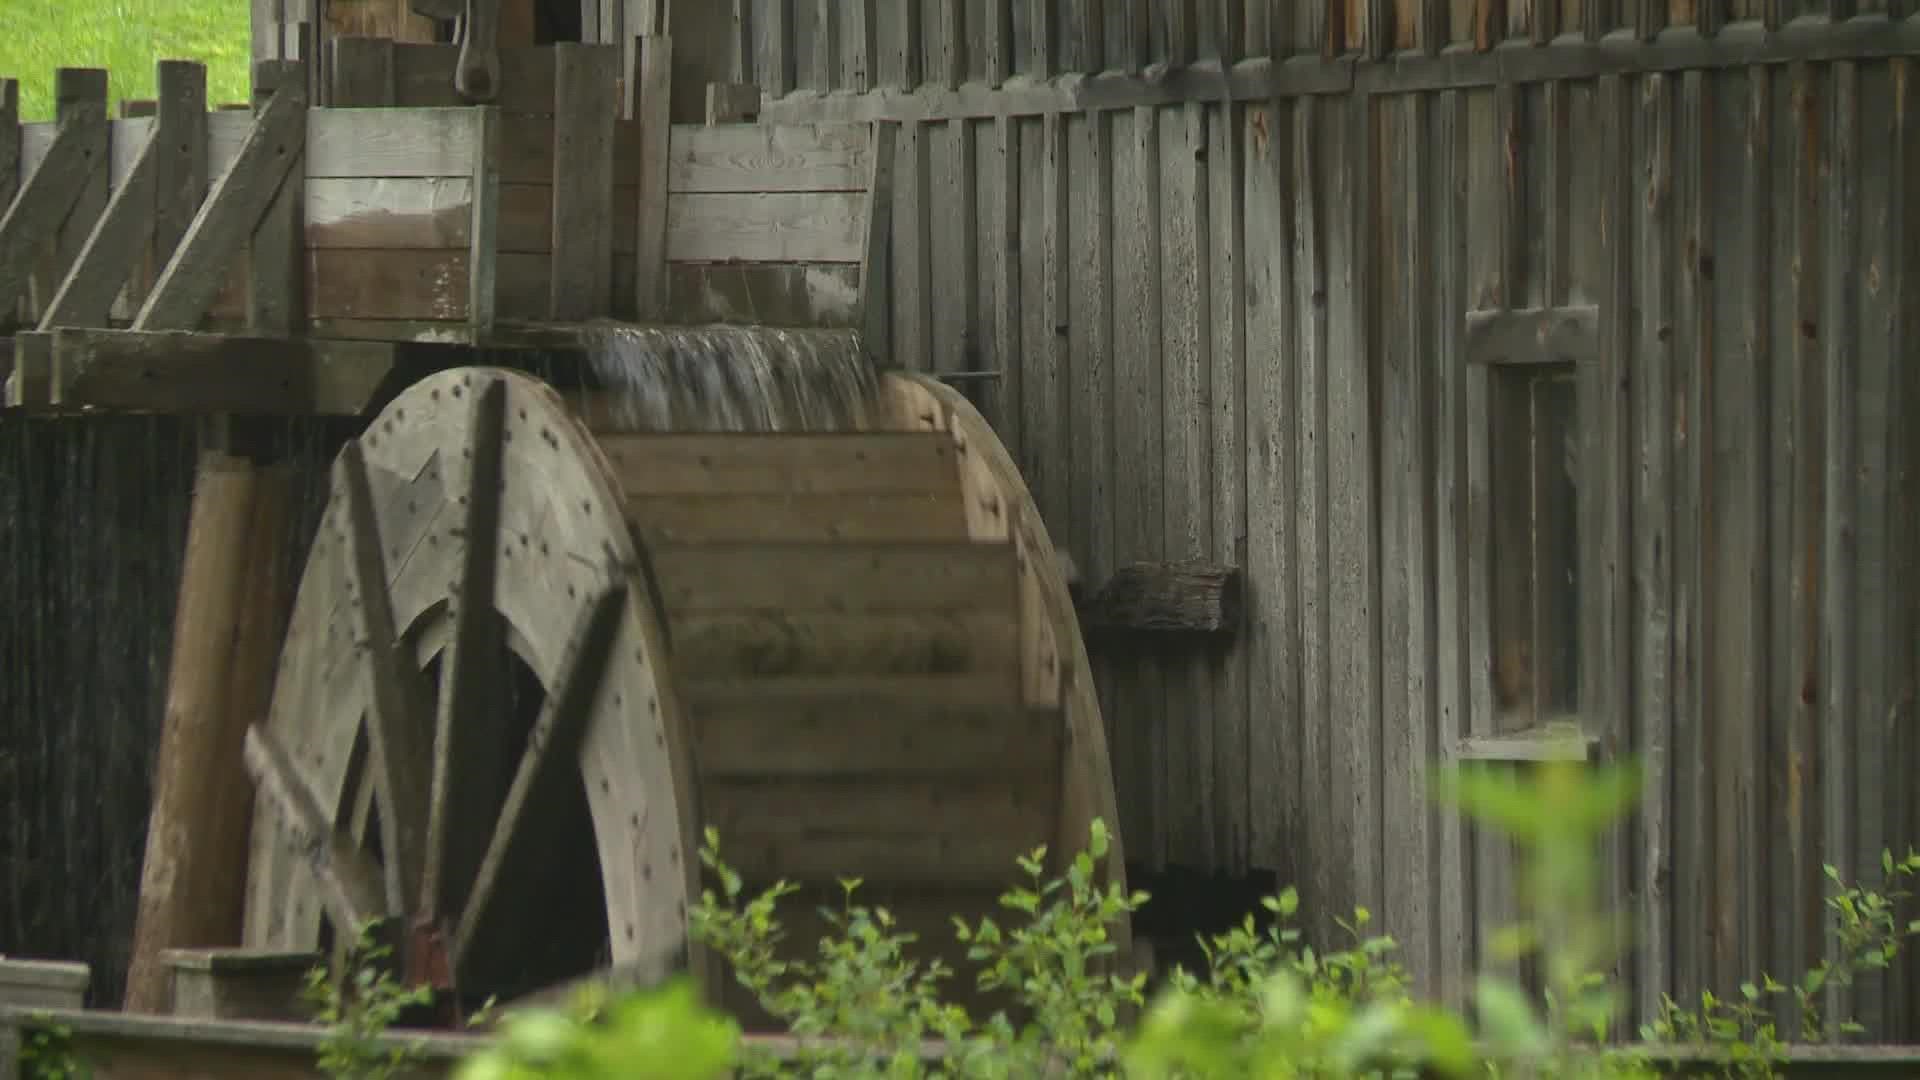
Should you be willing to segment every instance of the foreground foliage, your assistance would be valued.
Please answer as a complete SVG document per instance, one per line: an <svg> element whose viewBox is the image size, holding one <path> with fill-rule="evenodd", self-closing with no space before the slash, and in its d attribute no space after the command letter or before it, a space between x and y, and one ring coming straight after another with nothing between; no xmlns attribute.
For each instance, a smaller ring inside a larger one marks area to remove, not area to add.
<svg viewBox="0 0 1920 1080"><path fill-rule="evenodd" d="M978 1018L942 997L955 972L907 957L911 941L884 907L859 903L859 881L843 881L843 903L812 959L784 960L778 905L797 890L785 883L748 896L710 830L701 858L719 887L705 892L693 918L694 936L727 959L740 983L800 1039L785 1059L742 1040L735 1022L704 1007L686 980L650 993L583 998L573 1009L508 1014L498 1044L461 1065L459 1080L641 1076L696 1080L720 1076L905 1077L1132 1076L1149 1078L1214 1077L1496 1076L1519 1068L1537 1077L1626 1078L1656 1075L1647 1046L1680 1044L1717 1054L1724 1076L1770 1076L1786 1042L1775 1028L1776 1003L1802 1018L1797 1040L1827 1040L1859 1030L1832 1010L1860 974L1886 967L1920 924L1897 920L1898 881L1920 871L1920 855L1882 861L1888 892L1849 885L1829 866L1835 960L1785 983L1763 975L1731 1002L1706 994L1693 1006L1668 999L1636 1043L1606 1045L1625 1008L1623 987L1607 978L1628 928L1618 914L1600 909L1596 842L1635 803L1640 785L1634 768L1547 766L1525 779L1504 771L1461 771L1448 775L1443 796L1473 819L1516 840L1527 918L1494 942L1507 959L1529 958L1540 977L1534 994L1501 975L1482 974L1473 985L1469 1015L1415 1000L1391 938L1375 932L1364 908L1339 923L1350 940L1342 950L1316 952L1293 924L1299 901L1291 888L1265 901L1264 916L1204 941L1206 971L1175 970L1149 1003L1144 975L1118 975L1108 928L1148 900L1096 880L1108 839L1099 823L1062 878L1044 879L1044 849L1020 860L1029 884L1002 897L1003 919L953 920L981 988L1005 992L1015 1007ZM923 1039L944 1041L939 1060L922 1060Z"/></svg>

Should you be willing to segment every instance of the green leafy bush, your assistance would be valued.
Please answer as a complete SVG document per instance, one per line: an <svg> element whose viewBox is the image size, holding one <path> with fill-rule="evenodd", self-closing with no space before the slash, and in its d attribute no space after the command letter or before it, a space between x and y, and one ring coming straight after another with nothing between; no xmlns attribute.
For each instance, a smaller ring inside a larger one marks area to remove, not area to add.
<svg viewBox="0 0 1920 1080"><path fill-rule="evenodd" d="M1628 927L1600 905L1595 844L1637 800L1640 778L1631 766L1547 765L1523 775L1504 769L1469 769L1447 774L1441 795L1467 815L1515 840L1526 920L1499 935L1498 945L1510 958L1530 957L1541 976L1537 994L1489 973L1475 980L1470 1016L1415 999L1392 937L1376 933L1365 908L1338 922L1348 940L1337 951L1315 951L1294 924L1299 898L1291 888L1263 901L1265 915L1203 940L1204 971L1173 970L1149 1002L1145 975L1121 973L1110 931L1149 900L1096 879L1109 839L1100 823L1059 879L1046 878L1044 848L1019 859L1027 883L1001 897L1001 917L953 921L979 989L998 992L1008 1005L977 1017L945 995L957 973L914 955L913 941L884 906L861 903L858 880L845 881L829 934L803 959L785 949L779 906L799 891L786 882L749 895L710 830L700 857L714 880L692 914L693 936L725 958L739 984L797 1038L785 1054L743 1039L737 1024L705 1007L688 981L630 995L586 994L569 1009L508 1013L498 1043L461 1065L459 1080L655 1076L691 1080L722 1076L887 1077L1269 1077L1536 1076L1619 1080L1657 1075L1648 1044L1683 1044L1717 1053L1724 1076L1767 1076L1782 1059L1772 1001L1791 1001L1805 1017L1801 1038L1835 1038L1858 1027L1829 1017L1835 990L1889 964L1920 923L1901 924L1894 912L1906 893L1849 886L1832 868L1835 960L1787 984L1762 976L1731 1003L1707 994L1691 1009L1668 999L1637 1045L1608 1046L1626 1000L1609 976ZM1920 855L1895 860L1881 862L1890 883L1920 872Z"/></svg>

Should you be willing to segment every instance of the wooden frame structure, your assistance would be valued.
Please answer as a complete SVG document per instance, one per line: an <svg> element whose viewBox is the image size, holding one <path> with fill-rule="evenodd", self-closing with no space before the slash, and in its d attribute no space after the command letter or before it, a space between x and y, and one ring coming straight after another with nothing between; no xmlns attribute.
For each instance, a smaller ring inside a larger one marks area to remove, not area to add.
<svg viewBox="0 0 1920 1080"><path fill-rule="evenodd" d="M580 324L602 318L866 328L869 349L884 357L886 294L861 283L885 280L892 125L672 125L665 101L672 40L649 35L631 50L638 70L623 78L619 46L574 44L503 50L504 93L494 106L447 105L452 47L349 37L332 41L322 107L312 104L302 62L260 61L252 110L206 110L204 70L197 64L163 61L153 115L107 119L104 71L62 69L57 120L19 125L12 83L0 86L0 311L18 311L4 401L15 408L359 414L371 403L406 343L549 347L575 341Z"/></svg>

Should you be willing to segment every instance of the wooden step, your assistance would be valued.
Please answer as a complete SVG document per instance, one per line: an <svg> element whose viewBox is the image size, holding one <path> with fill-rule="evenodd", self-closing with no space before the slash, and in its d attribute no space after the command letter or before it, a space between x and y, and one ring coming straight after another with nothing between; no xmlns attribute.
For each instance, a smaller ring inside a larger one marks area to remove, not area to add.
<svg viewBox="0 0 1920 1080"><path fill-rule="evenodd" d="M684 681L727 677L900 675L905 674L967 674L1014 678L1018 670L1020 645L1016 617L1011 610L910 613L734 612L683 615L669 620L675 674Z"/></svg>
<svg viewBox="0 0 1920 1080"><path fill-rule="evenodd" d="M954 448L950 437L937 433L857 433L835 434L608 434L597 439L609 458L623 491L629 496L707 494L952 494L957 498L961 482Z"/></svg>
<svg viewBox="0 0 1920 1080"><path fill-rule="evenodd" d="M651 550L652 567L670 620L702 613L753 611L870 613L883 612L1017 611L1017 553L1011 544L964 542L739 542L693 545L659 545Z"/></svg>
<svg viewBox="0 0 1920 1080"><path fill-rule="evenodd" d="M1064 722L1058 709L1036 710L1003 703L978 704L929 695L954 688L937 684L852 679L797 692L789 685L754 683L721 693L711 684L690 684L685 694L697 773L703 778L785 777L932 776L1004 771L1015 766L1057 776L1064 743Z"/></svg>
<svg viewBox="0 0 1920 1080"><path fill-rule="evenodd" d="M683 494L638 496L627 500L627 515L649 543L693 543L736 540L781 541L876 540L930 541L968 539L969 533L960 490L871 493L817 493Z"/></svg>

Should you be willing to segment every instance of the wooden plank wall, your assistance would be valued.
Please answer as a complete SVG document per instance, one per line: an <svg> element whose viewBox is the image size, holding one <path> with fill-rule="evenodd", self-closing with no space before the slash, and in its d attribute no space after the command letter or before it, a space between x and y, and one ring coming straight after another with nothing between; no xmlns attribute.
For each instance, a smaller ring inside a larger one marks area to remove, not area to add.
<svg viewBox="0 0 1920 1080"><path fill-rule="evenodd" d="M894 348L902 363L943 372L996 371L983 402L1024 469L1054 534L1093 581L1129 559L1206 557L1247 567L1250 617L1237 645L1226 653L1108 658L1101 676L1128 851L1144 864L1277 872L1325 920L1359 902L1382 914L1428 985L1454 988L1511 902L1503 853L1428 804L1429 764L1504 729L1491 644L1494 525L1510 519L1514 495L1491 469L1492 377L1465 354L1464 315L1478 308L1596 307L1598 342L1578 368L1573 450L1578 541L1580 717L1607 755L1646 753L1652 781L1640 816L1607 846L1611 894L1643 931L1630 964L1640 1004L1708 982L1724 991L1762 970L1791 978L1820 954L1821 863L1874 880L1880 849L1920 839L1920 803L1897 778L1914 769L1915 565L1895 526L1915 498L1916 443L1897 416L1920 401L1911 351L1920 226L1898 195L1920 161L1912 81L1920 24L1888 24L1885 3L1847 4L1862 17L1829 24L1821 4L1380 3L1402 57L1372 65L1364 5L1163 4L942 1L828 5L752 0L745 78L761 81L767 122L902 120L895 179ZM1903 977L1862 995L1862 1012L1889 1038L1912 1032L1916 994ZM1483 52L1505 34L1530 39L1546 19L1568 38Z"/></svg>

